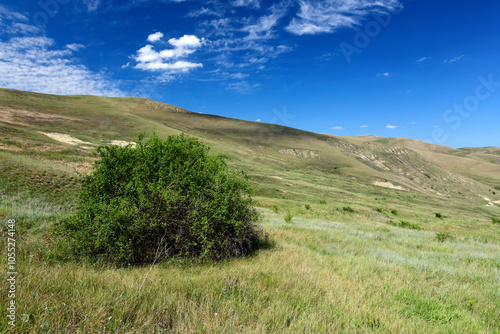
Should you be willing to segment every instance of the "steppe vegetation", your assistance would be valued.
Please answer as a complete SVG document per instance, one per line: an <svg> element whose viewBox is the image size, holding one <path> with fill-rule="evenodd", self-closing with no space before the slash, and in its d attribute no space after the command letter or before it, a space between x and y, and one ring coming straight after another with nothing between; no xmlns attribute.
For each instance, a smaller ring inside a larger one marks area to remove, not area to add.
<svg viewBox="0 0 500 334"><path fill-rule="evenodd" d="M437 162L450 156L446 150L414 152L435 162L429 164L417 156L411 161L429 175L412 184L418 173L405 168L408 178L377 169L364 160L368 148L375 155L388 145L381 158L389 154L393 139L377 144L374 138L333 138L292 129L194 114L164 105L153 108L136 98L60 97L0 90L0 218L3 225L9 219L16 219L17 311L16 328L12 328L6 323L7 283L3 279L0 294L0 332L11 333L409 333L500 333L500 211L496 203L500 198L489 190L499 186L496 164L478 161L476 175L454 163L450 178ZM247 170L253 190L254 205L260 216L259 227L269 236L266 245L248 256L234 258L204 259L174 256L153 265L118 265L85 257L75 261L74 246L64 236L54 235L54 227L78 212L82 177L89 174L96 159L95 147L116 140L131 142L140 130L150 133L154 130L162 140L185 131L200 138L217 152L227 153L229 170ZM278 153L281 147L300 147L318 152L322 159L297 157ZM45 136L44 132L63 132L81 140L84 144L65 144ZM4 272L7 265L7 238L0 240L0 265ZM262 129L271 131L272 139L256 143L249 139ZM402 185L408 191L373 185L370 181L375 179ZM360 150L359 159L342 152L342 146ZM473 149L451 154L454 159L470 158ZM8 110L28 110L30 114L16 114ZM491 159L491 153L481 153L481 159ZM405 149L398 149L398 157L404 156ZM386 161L400 161L389 156Z"/></svg>

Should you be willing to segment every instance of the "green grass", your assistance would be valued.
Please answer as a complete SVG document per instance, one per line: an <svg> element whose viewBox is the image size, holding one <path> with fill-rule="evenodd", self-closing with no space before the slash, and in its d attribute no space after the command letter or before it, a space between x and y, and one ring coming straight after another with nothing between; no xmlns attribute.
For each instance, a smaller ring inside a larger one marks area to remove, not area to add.
<svg viewBox="0 0 500 334"><path fill-rule="evenodd" d="M314 134L268 124L252 123L206 115L183 113L173 107L134 98L64 97L0 90L2 106L62 116L52 122L39 122L35 117L23 126L1 123L0 146L0 215L3 237L0 242L0 266L5 270L7 263L6 220L16 218L17 298L17 328L10 330L5 321L0 321L0 333L377 333L500 333L499 308L500 236L498 222L500 209L491 206L477 194L492 196L491 188L499 189L493 178L488 178L489 186L467 179L467 186L446 179L450 174L419 156L393 146L385 150L394 140L380 139L371 147L357 140ZM36 131L63 132L95 144L115 139L132 141L139 130L154 130L161 136L187 131L202 138L217 152L227 152L231 159L230 166L247 170L254 189L256 205L262 216L260 226L269 237L268 245L252 256L224 262L196 262L176 258L153 266L117 268L93 263L69 261L67 243L49 233L53 224L73 212L79 185L79 175L86 173L95 159L91 150L56 142ZM366 153L367 146L375 159L384 159L391 168L403 170L421 183L413 183L400 175L372 168L369 162L363 163L353 152ZM282 148L312 150L321 154L321 159L300 158L279 153ZM381 178L413 189L403 191L371 185L371 180ZM0 292L0 318L6 320L7 282L2 280ZM448 219L436 219L436 211Z"/></svg>
<svg viewBox="0 0 500 334"><path fill-rule="evenodd" d="M459 233L453 242L442 243L434 238L435 232L404 229L371 221L369 217L348 223L295 217L293 225L285 223L279 215L264 210L263 227L275 243L274 247L260 252L252 257L218 263L198 263L182 260L174 260L153 266L119 269L98 265L72 263L64 260L64 245L47 237L47 224L35 230L21 232L18 254L19 315L28 321L19 321L17 331L35 333L50 331L89 332L153 332L158 321L167 324L164 329L194 333L246 332L254 333L317 332L401 332L494 332L499 325L498 310L500 299L497 288L500 247L498 243L481 242ZM51 208L39 203L35 210L43 220L49 221ZM483 224L484 234L491 233L492 225ZM0 293L3 303L7 300L4 288ZM439 225L428 225L429 230L438 229ZM4 323L0 329L4 331L8 328ZM3 304L0 316L5 316Z"/></svg>

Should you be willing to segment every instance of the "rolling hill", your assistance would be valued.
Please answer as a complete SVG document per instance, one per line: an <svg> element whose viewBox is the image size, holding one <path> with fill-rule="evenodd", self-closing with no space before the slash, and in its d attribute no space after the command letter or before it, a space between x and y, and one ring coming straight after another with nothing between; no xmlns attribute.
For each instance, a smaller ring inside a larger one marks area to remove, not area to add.
<svg viewBox="0 0 500 334"><path fill-rule="evenodd" d="M500 195L494 191L500 189L500 148L470 148L458 150L408 139L365 136L355 138L313 133L273 124L251 122L192 112L174 106L140 98L108 98L92 96L57 96L2 89L0 93L0 156L3 161L3 173L7 173L6 165L16 164L17 168L60 172L70 175L90 170L93 159L92 153L97 145L132 142L139 132L155 132L162 136L185 132L201 138L216 150L227 153L232 159L233 164L248 171L258 186L258 195L293 199L323 188L326 196L337 196L344 199L355 198L368 192L385 194L398 191L399 196L416 196L425 198L431 203L444 203L450 200L461 202L469 209L495 207L500 203Z"/></svg>

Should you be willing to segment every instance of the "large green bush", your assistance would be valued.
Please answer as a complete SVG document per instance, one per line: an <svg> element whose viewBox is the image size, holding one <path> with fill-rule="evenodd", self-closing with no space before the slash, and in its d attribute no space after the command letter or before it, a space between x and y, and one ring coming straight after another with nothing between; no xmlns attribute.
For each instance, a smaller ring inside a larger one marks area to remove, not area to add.
<svg viewBox="0 0 500 334"><path fill-rule="evenodd" d="M79 204L75 214L56 225L56 232L69 238L76 255L93 260L101 260L118 264L145 264L173 256L219 259L246 255L255 249L259 242L259 234L254 225L259 216L252 206L248 178L245 173L228 169L225 156L209 154L209 148L196 139L185 135L171 136L164 141L154 134L147 142L140 134L136 147L103 146L98 148L99 158L91 174L83 178Z"/></svg>

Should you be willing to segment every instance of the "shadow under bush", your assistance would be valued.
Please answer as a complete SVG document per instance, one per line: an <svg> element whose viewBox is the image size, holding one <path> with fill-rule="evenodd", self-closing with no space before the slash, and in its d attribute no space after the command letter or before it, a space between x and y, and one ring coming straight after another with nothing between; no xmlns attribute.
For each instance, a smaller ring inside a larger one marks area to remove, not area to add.
<svg viewBox="0 0 500 334"><path fill-rule="evenodd" d="M90 175L84 177L77 210L74 215L55 224L55 234L66 237L78 257L115 263L119 265L152 263L170 257L186 257L215 260L246 255L261 247L269 246L254 225L258 220L258 214L252 205L251 192L247 175L242 171L234 171L227 168L225 155L209 155L209 147L194 138L185 135L171 136L164 141L154 135L145 143L141 134L138 139L137 148L130 147L104 146L98 148L99 159Z"/></svg>

